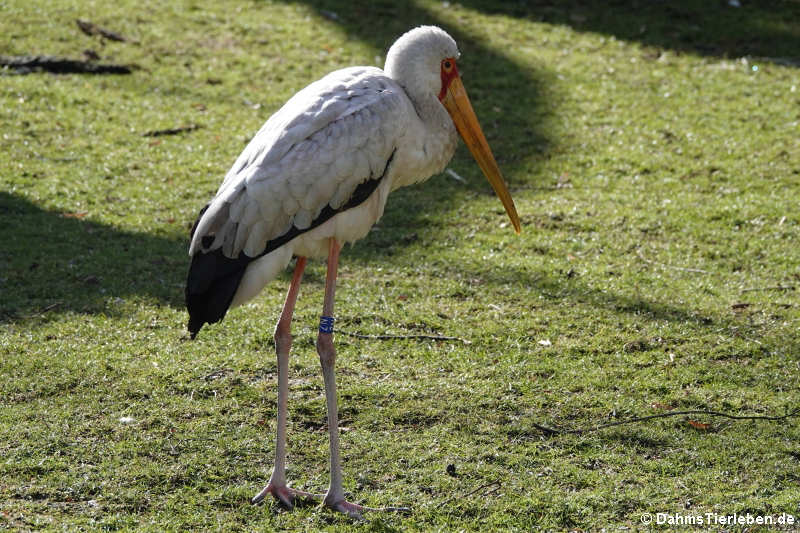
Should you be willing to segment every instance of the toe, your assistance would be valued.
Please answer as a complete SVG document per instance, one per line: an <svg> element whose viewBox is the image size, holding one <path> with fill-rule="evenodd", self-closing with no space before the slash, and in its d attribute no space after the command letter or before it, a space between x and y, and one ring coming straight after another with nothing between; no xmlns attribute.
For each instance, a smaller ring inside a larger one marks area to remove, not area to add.
<svg viewBox="0 0 800 533"><path fill-rule="evenodd" d="M364 507L359 505L348 502L344 500L342 500L334 503L328 506L335 510L343 513L354 519L363 520L362 512L366 509Z"/></svg>
<svg viewBox="0 0 800 533"><path fill-rule="evenodd" d="M252 498L251 503L253 504L257 504L263 501L267 494L270 494L283 506L290 510L294 508L294 494L287 486L277 486L269 483L265 488L254 497Z"/></svg>
<svg viewBox="0 0 800 533"><path fill-rule="evenodd" d="M290 510L294 508L294 501L295 497L292 491L286 487L275 487L272 492L273 496L285 507Z"/></svg>

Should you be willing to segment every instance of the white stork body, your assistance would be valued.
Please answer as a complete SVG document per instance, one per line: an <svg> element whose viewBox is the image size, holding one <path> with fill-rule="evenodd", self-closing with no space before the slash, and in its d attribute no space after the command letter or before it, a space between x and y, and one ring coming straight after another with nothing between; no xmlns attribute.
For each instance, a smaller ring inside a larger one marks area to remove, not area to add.
<svg viewBox="0 0 800 533"><path fill-rule="evenodd" d="M293 226L305 232L250 264L231 303L232 307L249 300L286 267L293 256L326 257L331 236L343 243L362 239L382 214L389 193L398 187L416 182L442 171L455 150L458 137L453 124L442 107L442 116L426 123L417 114L413 103L402 88L378 68L354 67L333 72L299 92L267 121L236 161L197 227L190 249L191 254L221 246L226 257L235 257L241 252L255 258L265 250L266 243L286 233ZM350 209L339 212L318 226L310 228L326 205L339 211L360 183L380 177L380 183L364 202ZM209 247L202 246L202 239L211 229L216 237Z"/></svg>
<svg viewBox="0 0 800 533"><path fill-rule="evenodd" d="M300 91L266 122L228 172L214 199L201 212L193 228L190 249L192 260L185 293L190 316L189 329L193 338L204 324L222 320L228 309L252 299L297 256L294 276L275 335L279 367L278 426L275 469L267 487L253 500L258 501L268 492L289 506L296 495L310 496L287 487L285 477L285 439L288 356L291 339L289 327L306 257L328 257L328 272L323 317L332 317L336 271L340 243L362 239L383 213L389 193L399 187L419 182L444 169L454 152L460 133L502 200L518 232L519 221L496 164L475 117L454 64L459 53L453 39L438 27L420 27L405 34L389 49L385 70L358 66L334 72ZM317 345L323 367L331 437L331 485L323 501L331 507L354 515L365 508L344 501L339 463L332 330L321 327Z"/></svg>

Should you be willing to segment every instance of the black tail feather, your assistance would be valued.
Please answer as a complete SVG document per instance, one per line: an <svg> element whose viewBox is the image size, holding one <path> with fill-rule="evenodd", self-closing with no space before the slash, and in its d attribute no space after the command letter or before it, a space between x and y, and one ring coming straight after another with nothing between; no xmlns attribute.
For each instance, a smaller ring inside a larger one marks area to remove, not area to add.
<svg viewBox="0 0 800 533"><path fill-rule="evenodd" d="M198 251L192 258L187 278L185 292L186 304L189 314L188 329L193 340L205 323L214 323L220 321L225 315L237 290L248 264L254 259L241 252L237 258L228 258L222 252L222 248L207 252ZM202 209L191 231L193 236L198 223L208 206Z"/></svg>
<svg viewBox="0 0 800 533"><path fill-rule="evenodd" d="M186 304L189 314L188 329L193 339L205 323L214 323L219 321L225 316L248 265L253 259L242 253L234 260L223 255L221 248L207 253L198 252L192 259L187 278L186 289Z"/></svg>

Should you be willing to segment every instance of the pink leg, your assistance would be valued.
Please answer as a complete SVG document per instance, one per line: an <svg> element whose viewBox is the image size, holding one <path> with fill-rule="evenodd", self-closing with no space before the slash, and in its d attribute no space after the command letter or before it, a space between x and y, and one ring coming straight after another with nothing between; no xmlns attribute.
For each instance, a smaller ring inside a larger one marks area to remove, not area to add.
<svg viewBox="0 0 800 533"><path fill-rule="evenodd" d="M265 488L252 499L252 503L259 503L267 494L271 494L288 508L292 508L295 497L302 497L320 499L322 495L316 495L287 487L285 471L286 463L286 438L288 387L288 366L289 354L292 342L291 329L291 322L302 276L306 263L306 257L298 257L289 290L287 294L283 309L276 327L274 336L276 348L278 371L277 429L275 453L275 465L269 481Z"/></svg>
<svg viewBox="0 0 800 533"><path fill-rule="evenodd" d="M375 509L347 502L344 497L339 446L338 413L335 373L335 362L336 354L331 332L323 332L321 326L316 345L322 368L327 405L330 446L330 483L329 488L323 500L324 505L335 510L345 513L354 518L361 518L362 511L407 511L407 508L395 508ZM339 252L341 247L335 238L331 238L328 258L326 284L323 308L323 317L333 317L335 290Z"/></svg>

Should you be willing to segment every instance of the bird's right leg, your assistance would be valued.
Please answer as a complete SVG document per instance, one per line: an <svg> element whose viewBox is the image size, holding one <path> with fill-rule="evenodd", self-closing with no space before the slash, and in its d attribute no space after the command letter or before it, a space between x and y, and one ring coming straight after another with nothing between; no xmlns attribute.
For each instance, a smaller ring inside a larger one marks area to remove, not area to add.
<svg viewBox="0 0 800 533"><path fill-rule="evenodd" d="M269 481L265 488L252 499L252 503L259 503L267 494L271 494L284 505L292 509L295 498L299 497L320 500L322 496L287 487L286 474L286 439L288 388L288 366L289 354L292 342L291 329L291 322L302 276L306 263L306 257L298 257L290 286L274 335L276 348L278 372L277 425L275 455L275 465Z"/></svg>

